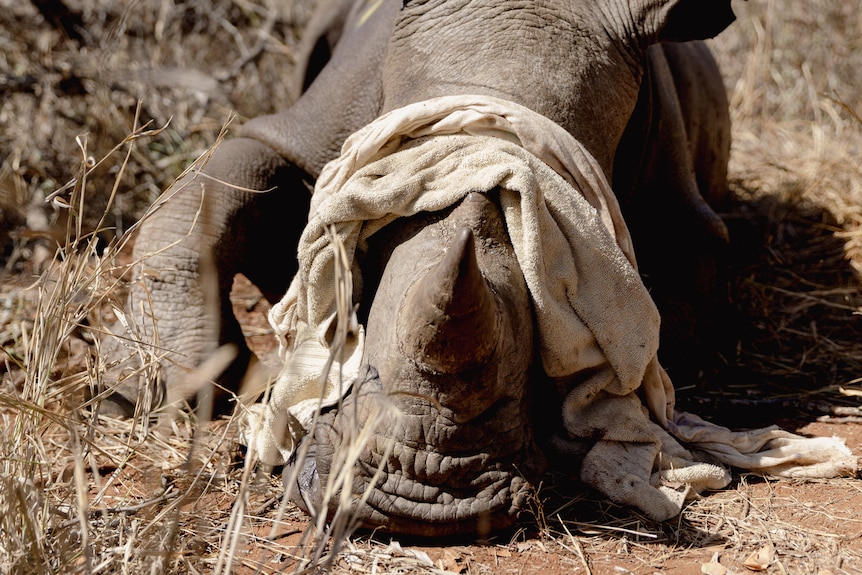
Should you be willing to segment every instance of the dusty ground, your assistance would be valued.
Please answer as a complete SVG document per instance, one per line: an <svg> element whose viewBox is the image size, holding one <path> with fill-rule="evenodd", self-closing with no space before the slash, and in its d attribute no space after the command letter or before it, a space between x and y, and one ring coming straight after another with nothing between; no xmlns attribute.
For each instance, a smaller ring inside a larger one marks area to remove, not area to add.
<svg viewBox="0 0 862 575"><path fill-rule="evenodd" d="M27 3L0 0L0 360L0 463L0 571L20 573L77 572L272 572L295 569L297 556L311 557L315 534L306 517L291 506L280 509L280 482L264 478L244 481L230 419L206 425L181 419L144 430L140 425L88 417L73 407L93 375L92 338L75 326L44 321L82 306L109 307L110 299L86 299L111 290L81 278L119 270L123 260L98 259L118 247L117 239L184 168L213 143L231 113L233 123L289 105L287 84L294 48L313 1L271 3L240 0L139 1L131 4L92 0L67 1L83 25L64 34ZM862 184L862 123L856 113L862 109L862 22L859 2L752 0L734 3L740 21L712 44L725 73L734 115L734 146L731 173L734 206L725 216L734 234L734 303L740 326L739 345L679 391L684 406L732 426L749 427L776 423L804 434L844 437L857 456L862 454L862 341L860 337ZM548 477L517 527L486 542L396 542L359 535L337 553L325 547L335 573L724 573L862 573L862 481L776 481L743 475L727 489L692 503L676 521L659 525L574 487L565 477ZM234 302L252 344L262 350L272 345L264 318L267 303L239 279ZM67 189L53 205L44 198L79 174L90 158L97 161L149 120L151 133L137 137L87 174L84 201L72 211L57 204L76 196ZM99 242L66 249L63 265L49 265L58 244L98 228Z"/></svg>

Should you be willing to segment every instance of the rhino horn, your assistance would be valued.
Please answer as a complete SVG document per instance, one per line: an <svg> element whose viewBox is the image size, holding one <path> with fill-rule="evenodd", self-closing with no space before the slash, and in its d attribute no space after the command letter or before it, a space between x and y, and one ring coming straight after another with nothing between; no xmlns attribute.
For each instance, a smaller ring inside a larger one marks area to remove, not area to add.
<svg viewBox="0 0 862 575"><path fill-rule="evenodd" d="M473 232L468 226L458 230L442 259L409 289L398 317L398 323L402 351L420 365L444 373L459 373L486 362L495 351L500 334L500 316L495 296L479 268Z"/></svg>

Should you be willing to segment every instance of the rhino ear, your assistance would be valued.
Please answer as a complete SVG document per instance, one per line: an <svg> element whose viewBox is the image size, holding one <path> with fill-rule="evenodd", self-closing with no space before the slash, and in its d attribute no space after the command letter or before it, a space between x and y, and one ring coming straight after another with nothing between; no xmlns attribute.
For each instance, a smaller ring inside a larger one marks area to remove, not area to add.
<svg viewBox="0 0 862 575"><path fill-rule="evenodd" d="M731 0L674 0L666 4L663 20L664 24L658 35L658 41L671 41L678 42L701 39L712 38L728 27L736 18L731 6Z"/></svg>

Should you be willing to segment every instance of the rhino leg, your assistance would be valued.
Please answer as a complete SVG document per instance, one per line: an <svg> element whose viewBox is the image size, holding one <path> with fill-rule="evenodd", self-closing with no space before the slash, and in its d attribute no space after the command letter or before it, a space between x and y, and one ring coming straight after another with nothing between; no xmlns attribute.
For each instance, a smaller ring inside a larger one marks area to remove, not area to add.
<svg viewBox="0 0 862 575"><path fill-rule="evenodd" d="M302 86L302 95L293 106L279 113L252 118L243 126L241 134L265 143L316 178L325 164L339 155L344 140L351 134L377 117L383 100L381 71L394 21L401 7L400 2L358 2L354 0L328 0L320 3L309 33L298 68L297 86Z"/></svg>
<svg viewBox="0 0 862 575"><path fill-rule="evenodd" d="M324 414L309 438L315 455L302 463L301 502L332 514L337 501L327 507L321 492L337 473L338 453L348 448L350 431L364 425L382 402L391 402L400 413L400 420L380 427L360 451L353 472L351 511L365 526L424 536L484 533L510 525L524 504L532 482L544 468L544 459L537 449L528 418L527 382L533 353L531 309L522 273L508 244L498 209L484 196L472 195L440 221L430 222L419 217L398 225L402 231L391 237L398 245L388 258L367 322L366 351L368 377L355 387L339 408ZM374 481L377 468L383 473Z"/></svg>
<svg viewBox="0 0 862 575"><path fill-rule="evenodd" d="M344 34L351 11L358 3L354 0L331 0L317 4L310 20L303 31L303 35L298 49L297 63L293 73L294 77L290 86L294 100L298 99L308 88L329 62L336 47Z"/></svg>
<svg viewBox="0 0 862 575"><path fill-rule="evenodd" d="M112 364L106 378L110 394L102 405L105 411L130 416L138 405L145 411L162 404L184 399L195 391L186 388L188 374L210 356L219 346L230 343L236 346L237 357L216 380L227 389L235 390L251 356L231 308L229 295L235 273L245 273L269 298L280 297L297 268L294 247L304 226L310 198L304 173L265 145L251 139L239 138L224 142L215 151L200 175L188 175L165 194L168 199L142 221L133 254L136 264L130 292L123 316L128 329L114 327L117 336L103 341L102 357Z"/></svg>
<svg viewBox="0 0 862 575"><path fill-rule="evenodd" d="M694 377L703 365L708 350L715 349L720 340L716 336L723 315L721 305L726 300L725 275L728 240L727 228L715 211L721 208L727 197L727 170L730 148L730 121L726 93L718 67L704 42L662 44L649 48L647 72L636 107L617 151L613 180L633 241L640 271L662 315L661 359L675 379Z"/></svg>

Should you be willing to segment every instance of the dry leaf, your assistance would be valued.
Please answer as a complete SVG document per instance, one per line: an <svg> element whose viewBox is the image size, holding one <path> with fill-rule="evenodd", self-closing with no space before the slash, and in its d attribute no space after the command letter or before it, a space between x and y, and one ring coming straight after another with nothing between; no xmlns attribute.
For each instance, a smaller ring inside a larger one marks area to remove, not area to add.
<svg viewBox="0 0 862 575"><path fill-rule="evenodd" d="M726 568L719 563L719 553L714 553L713 557L709 563L703 563L701 566L701 572L707 575L726 575Z"/></svg>
<svg viewBox="0 0 862 575"><path fill-rule="evenodd" d="M438 559L438 567L442 570L454 573L463 573L466 569L463 564L464 560L462 554L455 550L450 548L444 548L441 559Z"/></svg>
<svg viewBox="0 0 862 575"><path fill-rule="evenodd" d="M772 546L763 546L760 550L753 553L744 561L744 566L749 569L756 571L763 571L767 569L773 560L774 554Z"/></svg>

